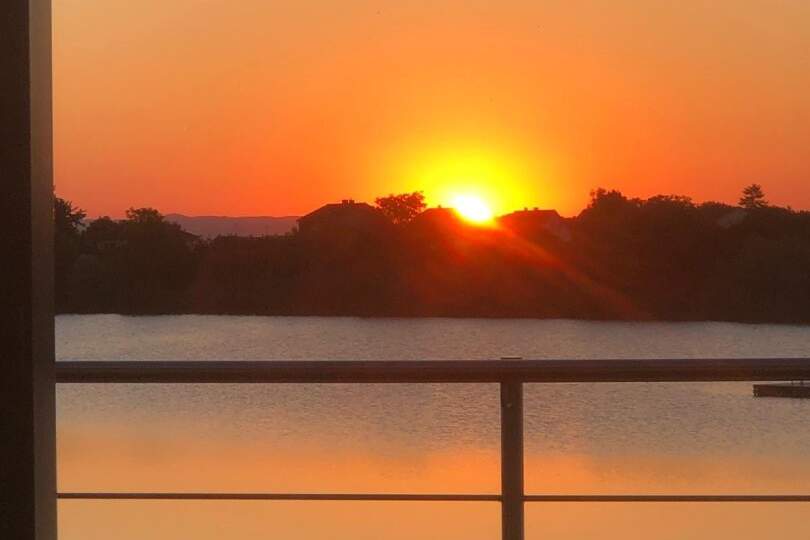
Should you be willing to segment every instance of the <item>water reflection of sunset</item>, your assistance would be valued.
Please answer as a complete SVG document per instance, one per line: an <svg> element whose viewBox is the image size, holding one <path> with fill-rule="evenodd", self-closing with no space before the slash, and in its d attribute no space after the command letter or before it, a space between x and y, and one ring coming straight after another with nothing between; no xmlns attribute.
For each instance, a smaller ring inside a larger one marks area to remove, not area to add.
<svg viewBox="0 0 810 540"><path fill-rule="evenodd" d="M359 493L497 493L499 489L499 453L496 447L470 445L417 453L405 449L392 453L384 440L358 436L350 447L336 448L327 441L284 439L254 443L229 439L206 441L203 434L190 438L172 436L168 431L160 435L104 428L104 438L65 430L60 433L60 490L65 491L133 491ZM526 456L526 491L537 494L668 494L800 493L810 473L810 464L778 462L766 457L727 456L720 460L715 455L697 456L653 455L638 453L619 456L529 452Z"/></svg>
<svg viewBox="0 0 810 540"><path fill-rule="evenodd" d="M59 491L132 491L354 493L497 493L499 489L499 454L495 402L486 385L370 385L360 392L358 385L309 385L306 392L288 385L245 387L178 386L168 394L159 387L121 386L116 389L88 389L80 409L61 406L59 433ZM620 399L625 422L600 432L600 414L567 397L573 387L534 385L528 404L526 463L526 492L537 494L668 494L800 493L810 475L810 465L804 460L737 452L729 455L717 441L690 454L689 420L685 416L672 442L657 428L659 448L637 444L648 437L632 417L639 412ZM207 502L61 501L60 506L60 537L69 540L134 539L151 538L207 540L227 536L249 539L271 536L317 540L440 538L444 540L489 540L498 536L499 510L497 503ZM564 504L532 503L527 505L527 538L643 540L656 530L655 538L709 540L735 532L734 540L758 540L766 530L801 530L804 514L800 506L759 504L743 513L734 505L612 504ZM733 400L743 388L733 385L702 385L701 396ZM667 397L671 385L659 385L655 395L676 404L683 391ZM590 389L601 396L611 395L611 384ZM70 405L69 394L82 388L63 388L61 402ZM612 403L597 399L604 414L612 414ZM633 385L625 390L643 392L648 386ZM682 444L680 453L667 450L670 444ZM625 427L635 433L634 440L625 440ZM789 450L798 440L789 439L783 450ZM567 400L563 411L553 405ZM215 414L212 402L223 405ZM133 398L143 405L131 408Z"/></svg>
<svg viewBox="0 0 810 540"><path fill-rule="evenodd" d="M193 440L156 441L105 429L103 443L71 435L60 437L60 486L62 490L162 491L341 492L493 493L498 489L498 454L490 449L460 448L417 456L385 456L373 450L381 442L357 437L355 452L336 451L317 445L246 449L242 442L209 446L201 451ZM60 503L60 537L69 540L103 540L114 534L118 540L149 538L211 540L224 537L251 539L265 537L337 540L411 540L415 538L458 540L491 540L499 535L499 506L493 503L291 502L204 502L64 501ZM527 456L527 490L531 493L606 493L783 492L797 487L793 475L808 477L810 465L798 472L794 466L775 464L767 460L659 458L640 455L597 459L583 455L532 455ZM736 540L757 540L771 532L800 530L806 516L801 506L758 504L741 514L739 506L675 504L579 504L531 503L527 505L527 538L642 540L653 536L664 540L732 538ZM689 479L671 472L689 469Z"/></svg>
<svg viewBox="0 0 810 540"><path fill-rule="evenodd" d="M495 384L353 385L75 385L58 386L59 487L61 491L326 492L381 493L498 493L500 486L499 390ZM749 383L606 384L526 384L525 389L526 491L531 494L782 494L805 493L810 474L806 453L810 438L806 420L808 403L753 400ZM600 323L545 321L424 319L394 322L376 319L312 319L96 316L60 318L57 336L61 358L170 358L205 359L229 354L244 358L396 358L407 350L420 356L485 358L507 353L547 357L562 349L578 359L601 355L674 354L687 342L701 343L715 357L768 353L776 342L784 356L806 349L810 337L801 327L765 327L753 334L749 325ZM60 504L60 534L65 540L184 540L284 538L307 540L416 540L491 540L499 535L498 503L120 502L63 500ZM527 539L605 540L714 540L734 534L734 540L752 540L806 530L806 508L800 504L533 504L527 504Z"/></svg>

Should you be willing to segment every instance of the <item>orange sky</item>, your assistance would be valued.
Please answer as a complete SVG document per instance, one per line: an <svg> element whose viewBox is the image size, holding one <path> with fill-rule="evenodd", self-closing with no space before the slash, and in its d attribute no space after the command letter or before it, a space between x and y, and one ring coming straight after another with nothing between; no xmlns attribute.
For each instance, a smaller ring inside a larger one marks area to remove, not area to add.
<svg viewBox="0 0 810 540"><path fill-rule="evenodd" d="M568 216L580 211L595 186L614 187L634 196L675 193L731 202L746 183L760 182L773 203L810 209L810 3L806 0L425 0L240 0L54 0L55 153L57 193L95 214L121 215L128 206L153 206L167 213L249 215L302 214L324 203L350 197L363 201L392 192L424 189L430 204L445 204L460 191L487 197L497 213L525 206L555 207Z"/></svg>

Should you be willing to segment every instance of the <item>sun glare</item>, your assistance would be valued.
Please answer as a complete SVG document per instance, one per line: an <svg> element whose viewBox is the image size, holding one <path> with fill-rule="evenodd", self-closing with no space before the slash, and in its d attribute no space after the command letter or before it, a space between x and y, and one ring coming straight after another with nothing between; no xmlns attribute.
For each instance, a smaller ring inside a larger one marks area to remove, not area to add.
<svg viewBox="0 0 810 540"><path fill-rule="evenodd" d="M451 205L462 218L468 221L478 224L484 224L493 220L493 212L487 203L480 197L473 195L457 195L452 200Z"/></svg>

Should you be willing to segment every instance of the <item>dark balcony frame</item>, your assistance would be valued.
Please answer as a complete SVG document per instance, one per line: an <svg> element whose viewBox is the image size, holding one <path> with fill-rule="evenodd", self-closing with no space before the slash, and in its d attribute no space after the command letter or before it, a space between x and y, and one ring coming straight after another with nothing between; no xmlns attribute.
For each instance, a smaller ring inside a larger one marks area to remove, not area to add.
<svg viewBox="0 0 810 540"><path fill-rule="evenodd" d="M0 261L0 309L3 313L0 329L2 348L0 370L0 539L51 540L56 538L55 436L54 428L53 267L53 214L51 82L51 41L50 0L4 0L0 12L0 249L3 257Z"/></svg>

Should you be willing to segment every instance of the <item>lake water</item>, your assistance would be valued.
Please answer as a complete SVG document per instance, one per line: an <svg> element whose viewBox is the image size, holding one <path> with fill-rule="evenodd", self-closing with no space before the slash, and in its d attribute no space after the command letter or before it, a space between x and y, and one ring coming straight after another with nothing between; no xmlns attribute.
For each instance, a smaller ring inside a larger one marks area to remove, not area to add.
<svg viewBox="0 0 810 540"><path fill-rule="evenodd" d="M433 385L60 385L57 391L59 483L60 491L151 491L496 493L499 488L499 420L497 384ZM810 493L810 400L753 399L750 383L526 384L526 488L528 493L549 494L767 494ZM97 360L406 359L578 358L810 357L810 327L713 323L631 323L519 320L302 318L195 316L131 317L103 315L57 317L57 358ZM60 539L345 539L499 539L500 511L497 503L285 502L105 502L61 501ZM759 539L765 537L810 537L810 504L527 503L527 539Z"/></svg>

